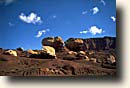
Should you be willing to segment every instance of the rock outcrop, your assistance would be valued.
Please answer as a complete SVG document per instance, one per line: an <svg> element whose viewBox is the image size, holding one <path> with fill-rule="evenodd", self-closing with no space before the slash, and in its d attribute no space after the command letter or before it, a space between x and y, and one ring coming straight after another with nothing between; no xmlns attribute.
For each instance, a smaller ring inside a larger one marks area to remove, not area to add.
<svg viewBox="0 0 130 88"><path fill-rule="evenodd" d="M41 49L43 50L34 50L36 51L32 50L27 50L26 53L26 57L32 58L36 58L49 59L56 59L55 49L53 47L47 46L45 46Z"/></svg>
<svg viewBox="0 0 130 88"><path fill-rule="evenodd" d="M17 56L17 52L14 50L8 50L3 53L7 55Z"/></svg>
<svg viewBox="0 0 130 88"><path fill-rule="evenodd" d="M116 47L116 37L106 37L102 38L90 38L86 39L76 38L72 38L68 39L65 43L65 46L69 49L74 51L78 51L91 50L102 50L115 49Z"/></svg>
<svg viewBox="0 0 130 88"><path fill-rule="evenodd" d="M107 63L112 64L116 62L116 58L112 55L110 55L107 59Z"/></svg>
<svg viewBox="0 0 130 88"><path fill-rule="evenodd" d="M52 47L48 46L43 46L42 51L44 52L41 52L41 54L44 53L42 54L46 53L50 55L55 57L56 56L55 51L56 50Z"/></svg>
<svg viewBox="0 0 130 88"><path fill-rule="evenodd" d="M85 50L84 47L84 41L82 39L78 38L70 38L65 42L65 46L69 49L75 51L81 51Z"/></svg>
<svg viewBox="0 0 130 88"><path fill-rule="evenodd" d="M62 51L63 50L64 42L60 36L56 36L58 37L48 37L43 39L42 41L42 45L45 46L49 46L54 47L56 51Z"/></svg>
<svg viewBox="0 0 130 88"><path fill-rule="evenodd" d="M114 37L106 37L102 38L93 38L87 39L83 39L85 47L87 50L102 50L111 49L115 49L116 47L116 38Z"/></svg>

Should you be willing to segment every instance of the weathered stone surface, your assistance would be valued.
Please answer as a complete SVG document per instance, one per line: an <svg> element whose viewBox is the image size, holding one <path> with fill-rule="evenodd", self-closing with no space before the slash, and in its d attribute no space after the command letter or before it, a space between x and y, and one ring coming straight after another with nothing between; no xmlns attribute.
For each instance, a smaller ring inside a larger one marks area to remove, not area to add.
<svg viewBox="0 0 130 88"><path fill-rule="evenodd" d="M14 50L8 50L3 53L5 54L15 56L17 56L17 52Z"/></svg>
<svg viewBox="0 0 130 88"><path fill-rule="evenodd" d="M77 55L75 56L79 57L82 57L86 55L87 54L83 51L79 51Z"/></svg>
<svg viewBox="0 0 130 88"><path fill-rule="evenodd" d="M49 46L54 47L56 51L62 51L63 50L64 42L60 36L56 36L58 37L48 37L43 39L42 41L42 45L45 46Z"/></svg>
<svg viewBox="0 0 130 88"><path fill-rule="evenodd" d="M37 54L39 53L30 49L26 51L28 52L26 53L33 54Z"/></svg>
<svg viewBox="0 0 130 88"><path fill-rule="evenodd" d="M114 37L105 37L101 38L90 38L86 39L76 38L70 38L65 42L65 46L69 49L74 51L78 51L93 50L102 50L115 49L116 47L116 38Z"/></svg>
<svg viewBox="0 0 130 88"><path fill-rule="evenodd" d="M112 55L110 55L108 59L107 57L107 61L111 64L115 63L116 61L115 57Z"/></svg>
<svg viewBox="0 0 130 88"><path fill-rule="evenodd" d="M42 41L42 45L45 46L52 46L53 48L54 44L54 37L46 37L48 38L44 38Z"/></svg>
<svg viewBox="0 0 130 88"><path fill-rule="evenodd" d="M90 60L88 56L85 56L84 59L86 61L90 61Z"/></svg>
<svg viewBox="0 0 130 88"><path fill-rule="evenodd" d="M111 49L115 49L116 47L116 38L114 37L106 37L102 38L95 38L83 39L86 50L102 50Z"/></svg>
<svg viewBox="0 0 130 88"><path fill-rule="evenodd" d="M32 50L27 50L26 53L26 57L35 58L49 59L54 59L55 58L56 59L55 49L53 47L47 46L45 46L41 49L43 50L34 50L36 51Z"/></svg>
<svg viewBox="0 0 130 88"><path fill-rule="evenodd" d="M66 47L71 50L76 51L80 51L84 50L84 43L82 39L78 38L69 38L65 43Z"/></svg>
<svg viewBox="0 0 130 88"><path fill-rule="evenodd" d="M68 51L67 54L72 55L77 55L77 52L72 51Z"/></svg>
<svg viewBox="0 0 130 88"><path fill-rule="evenodd" d="M46 53L52 56L56 56L55 51L56 50L52 47L48 46L43 46L43 49L42 47L43 52L40 53L43 54L41 53L45 54L43 53L47 54Z"/></svg>
<svg viewBox="0 0 130 88"><path fill-rule="evenodd" d="M95 62L96 64L97 60L96 58L90 58L90 62L91 60L94 64Z"/></svg>

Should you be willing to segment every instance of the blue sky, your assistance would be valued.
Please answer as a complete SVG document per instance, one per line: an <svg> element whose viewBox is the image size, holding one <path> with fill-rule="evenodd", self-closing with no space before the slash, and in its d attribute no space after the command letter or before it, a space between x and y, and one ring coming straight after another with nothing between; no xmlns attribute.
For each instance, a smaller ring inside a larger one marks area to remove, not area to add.
<svg viewBox="0 0 130 88"><path fill-rule="evenodd" d="M78 38L91 38L95 37L112 36L116 37L116 0L0 0L0 47L8 49L14 49L18 47L22 47L25 49L41 49L42 45L41 46L41 41L44 37L53 36L60 36L65 40L71 37Z"/></svg>

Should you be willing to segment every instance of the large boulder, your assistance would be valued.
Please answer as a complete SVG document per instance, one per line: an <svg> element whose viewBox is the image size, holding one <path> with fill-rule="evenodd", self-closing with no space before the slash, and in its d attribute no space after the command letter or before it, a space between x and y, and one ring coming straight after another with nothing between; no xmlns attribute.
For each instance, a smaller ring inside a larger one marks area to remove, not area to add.
<svg viewBox="0 0 130 88"><path fill-rule="evenodd" d="M27 53L32 54L37 54L39 53L33 50L29 49L28 51L27 49Z"/></svg>
<svg viewBox="0 0 130 88"><path fill-rule="evenodd" d="M48 37L43 39L42 41L42 45L45 46L50 46L54 48L55 48L56 51L62 51L63 50L64 42L60 36L56 36L58 37Z"/></svg>
<svg viewBox="0 0 130 88"><path fill-rule="evenodd" d="M85 50L84 43L84 41L82 39L78 38L70 38L65 42L65 46L69 49L73 51L81 51Z"/></svg>
<svg viewBox="0 0 130 88"><path fill-rule="evenodd" d="M87 54L83 51L79 51L77 55L77 57L82 57L86 55Z"/></svg>
<svg viewBox="0 0 130 88"><path fill-rule="evenodd" d="M92 63L96 63L97 61L97 59L95 58L90 58L90 60Z"/></svg>
<svg viewBox="0 0 130 88"><path fill-rule="evenodd" d="M56 51L62 51L64 46L64 42L62 38L59 36L58 36L54 38L54 47Z"/></svg>
<svg viewBox="0 0 130 88"><path fill-rule="evenodd" d="M17 52L14 50L8 50L3 53L7 55L17 56Z"/></svg>
<svg viewBox="0 0 130 88"><path fill-rule="evenodd" d="M39 52L37 50L37 52L31 49L30 49L26 51L25 52L26 56L25 54L26 57L36 58L38 56Z"/></svg>
<svg viewBox="0 0 130 88"><path fill-rule="evenodd" d="M111 55L107 58L107 62L109 62L109 64L112 64L116 62L116 58L112 55Z"/></svg>
<svg viewBox="0 0 130 88"><path fill-rule="evenodd" d="M43 46L43 49L42 47L43 52L40 53L42 54L43 53L44 54L45 53L55 57L56 56L55 51L56 50L52 47L48 46Z"/></svg>
<svg viewBox="0 0 130 88"><path fill-rule="evenodd" d="M72 55L77 55L77 52L72 51L68 51L67 54Z"/></svg>
<svg viewBox="0 0 130 88"><path fill-rule="evenodd" d="M46 37L48 38L44 38L42 41L42 45L45 46L52 46L53 48L54 44L54 37Z"/></svg>
<svg viewBox="0 0 130 88"><path fill-rule="evenodd" d="M36 58L47 59L56 59L55 49L53 47L47 46L43 46L42 50L34 50L36 51L32 50L27 50L26 53L26 57L32 58Z"/></svg>

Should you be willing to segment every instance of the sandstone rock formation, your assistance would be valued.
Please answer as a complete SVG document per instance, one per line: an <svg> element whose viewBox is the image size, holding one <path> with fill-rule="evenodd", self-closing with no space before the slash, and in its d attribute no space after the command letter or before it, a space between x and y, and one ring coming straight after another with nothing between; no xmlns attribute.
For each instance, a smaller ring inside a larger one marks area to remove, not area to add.
<svg viewBox="0 0 130 88"><path fill-rule="evenodd" d="M33 54L37 54L39 53L30 49L26 51L28 52L27 53Z"/></svg>
<svg viewBox="0 0 130 88"><path fill-rule="evenodd" d="M96 58L90 58L90 62L91 60L94 64L95 62L96 64L97 60Z"/></svg>
<svg viewBox="0 0 130 88"><path fill-rule="evenodd" d="M81 56L85 56L86 53L83 51L79 51L77 55L83 57Z"/></svg>
<svg viewBox="0 0 130 88"><path fill-rule="evenodd" d="M87 39L83 39L86 50L102 50L111 49L115 49L116 47L116 38L114 37L105 37L103 38L93 38Z"/></svg>
<svg viewBox="0 0 130 88"><path fill-rule="evenodd" d="M56 36L58 37L48 37L43 39L42 41L42 45L45 46L49 46L54 47L56 51L62 51L63 50L64 42L60 36Z"/></svg>
<svg viewBox="0 0 130 88"><path fill-rule="evenodd" d="M69 49L74 51L78 51L93 50L102 50L115 49L116 47L116 38L114 37L106 37L102 38L90 38L86 39L74 38L70 38L65 42L65 46Z"/></svg>
<svg viewBox="0 0 130 88"><path fill-rule="evenodd" d="M90 58L88 56L84 56L84 60L86 61L90 61Z"/></svg>
<svg viewBox="0 0 130 88"><path fill-rule="evenodd" d="M72 55L77 55L77 52L72 51L68 51L67 54Z"/></svg>
<svg viewBox="0 0 130 88"><path fill-rule="evenodd" d="M109 62L111 64L115 63L116 61L115 57L112 55L110 55L108 59L107 57L107 62Z"/></svg>
<svg viewBox="0 0 130 88"><path fill-rule="evenodd" d="M46 37L48 38L44 38L42 41L42 45L45 46L50 46L54 47L54 37Z"/></svg>
<svg viewBox="0 0 130 88"><path fill-rule="evenodd" d="M53 47L47 46L43 46L42 50L34 50L36 51L29 49L31 50L27 50L26 53L26 57L35 58L49 59L56 58L55 49Z"/></svg>
<svg viewBox="0 0 130 88"><path fill-rule="evenodd" d="M46 53L50 55L55 57L56 56L55 51L56 50L52 47L48 46L43 46L43 49L42 47L43 52L41 53Z"/></svg>
<svg viewBox="0 0 130 88"><path fill-rule="evenodd" d="M36 58L36 57L39 53L37 50L37 52L33 50L29 49L30 50L25 51L25 55L26 53L25 57L29 57Z"/></svg>
<svg viewBox="0 0 130 88"><path fill-rule="evenodd" d="M69 49L75 51L80 51L85 50L84 47L84 43L82 39L78 38L70 38L65 42L65 46Z"/></svg>
<svg viewBox="0 0 130 88"><path fill-rule="evenodd" d="M17 56L17 52L14 50L8 50L3 53L5 54L15 56Z"/></svg>

